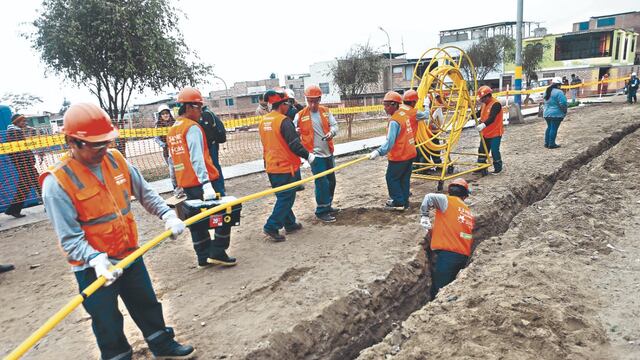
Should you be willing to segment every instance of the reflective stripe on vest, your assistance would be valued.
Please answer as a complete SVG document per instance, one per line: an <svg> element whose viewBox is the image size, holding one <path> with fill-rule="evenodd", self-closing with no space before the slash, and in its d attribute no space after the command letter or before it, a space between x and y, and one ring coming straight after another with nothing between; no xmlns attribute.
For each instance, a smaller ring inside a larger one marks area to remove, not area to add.
<svg viewBox="0 0 640 360"><path fill-rule="evenodd" d="M180 187L185 188L200 186L201 182L194 169L191 160L186 137L189 130L192 126L197 126L200 130L202 136L203 152L203 156L209 180L213 181L219 178L219 174L213 163L209 152L209 148L202 127L194 121L180 116L169 130L167 136L167 144L174 168L177 185Z"/></svg>
<svg viewBox="0 0 640 360"><path fill-rule="evenodd" d="M298 113L298 126L300 133L301 143L309 152L313 152L314 146L314 139L315 133L314 131L310 108L307 106ZM329 110L323 106L319 106L319 112L324 134L328 133L330 130L329 115L328 117ZM331 153L334 153L334 147L333 138L327 141Z"/></svg>
<svg viewBox="0 0 640 360"><path fill-rule="evenodd" d="M468 207L459 197L451 196L447 196L448 202L446 211L436 210L435 218L431 242L431 250L444 250L453 252L467 256L470 256L473 242L472 233L475 220Z"/></svg>
<svg viewBox="0 0 640 360"><path fill-rule="evenodd" d="M267 173L278 174L289 173L293 175L299 168L301 163L300 158L291 151L288 145L285 141L281 133L281 123L288 117L276 111L264 115L259 124L259 131L263 149L263 154Z"/></svg>
<svg viewBox="0 0 640 360"><path fill-rule="evenodd" d="M77 220L83 230L86 241L97 251L107 253L110 258L121 259L127 256L138 248L137 227L131 209L131 199L132 187L128 164L122 155L116 149L109 149L100 166L104 181L100 181L90 169L68 155L63 156L58 163L40 176L41 185L46 177L52 174L60 186L68 195L77 212ZM82 265L81 261L68 259L72 265Z"/></svg>
<svg viewBox="0 0 640 360"><path fill-rule="evenodd" d="M503 121L503 113L501 110L497 115L494 121L484 129L481 131L483 138L492 138L502 136L504 132ZM482 103L481 110L481 116L480 121L485 122L488 118L493 104L498 103L498 101L492 97L487 104Z"/></svg>
<svg viewBox="0 0 640 360"><path fill-rule="evenodd" d="M403 109L399 108L390 118L389 122L394 121L400 125L400 131L399 131L394 144L388 155L388 159L391 161L404 161L415 158L417 154L415 146L414 147L415 141L408 114ZM388 129L389 124L388 122L387 127Z"/></svg>

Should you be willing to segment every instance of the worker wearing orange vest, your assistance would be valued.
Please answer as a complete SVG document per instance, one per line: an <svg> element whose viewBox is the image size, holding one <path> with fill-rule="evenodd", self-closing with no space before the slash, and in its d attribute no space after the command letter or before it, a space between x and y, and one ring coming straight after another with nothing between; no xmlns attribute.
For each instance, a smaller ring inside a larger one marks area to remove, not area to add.
<svg viewBox="0 0 640 360"><path fill-rule="evenodd" d="M298 130L302 144L306 150L315 155L315 159L311 165L312 174L317 174L335 167L333 138L337 135L338 124L328 108L320 105L322 91L318 85L310 85L304 90L307 106L295 115L294 124ZM340 210L332 207L336 183L336 174L332 173L315 180L315 199L317 204L315 214L319 220L327 223L336 221L334 214Z"/></svg>
<svg viewBox="0 0 640 360"><path fill-rule="evenodd" d="M450 182L448 189L448 195L431 193L425 196L421 205L421 226L430 233L430 249L435 256L435 266L432 271L432 278L431 297L435 297L439 290L454 280L459 272L466 264L471 253L473 242L472 233L475 220L464 200L470 195L468 183L461 177ZM436 209L435 214L435 221L432 228L429 212L432 207Z"/></svg>
<svg viewBox="0 0 640 360"><path fill-rule="evenodd" d="M203 100L200 90L190 87L185 87L179 92L177 101L181 104L178 113L178 118L168 132L167 141L178 186L183 188L188 200L200 199L205 201L216 199L219 195L225 195L223 185L212 183L219 178L219 173L211 158L204 131L198 122L202 114ZM226 253L230 243L231 226L226 224L216 228L213 241L210 237L208 222L200 222L190 226L191 236L199 267L203 268L213 265L232 266L236 265L236 259Z"/></svg>
<svg viewBox="0 0 640 360"><path fill-rule="evenodd" d="M267 91L264 96L265 100L271 105L272 111L261 118L259 125L259 132L263 148L263 153L266 171L272 188L282 186L300 180L300 158L305 158L312 166L316 156L303 147L292 120L286 116L289 110L289 98L284 90L278 89ZM301 229L303 225L297 221L292 209L295 200L296 188L286 190L276 193L276 201L272 213L263 227L263 231L271 241L278 242L285 241L286 237L278 232L283 226L286 233L290 234Z"/></svg>
<svg viewBox="0 0 640 360"><path fill-rule="evenodd" d="M388 153L388 165L386 175L386 179L388 191L390 198L385 204L385 209L390 210L406 210L409 206L410 180L412 169L412 163L417 154L415 146L415 141L409 117L405 110L401 109L402 99L401 95L393 91L386 93L383 99L384 108L386 113L391 116L388 122L387 128L388 130L386 142L379 148L373 151L369 154L369 159L373 160Z"/></svg>
<svg viewBox="0 0 640 360"><path fill-rule="evenodd" d="M40 177L43 193L44 206L59 239L61 247L74 272L81 292L101 276L106 279L105 285L83 301L83 306L91 317L93 330L103 359L132 359L132 350L123 331L123 317L118 308L118 297L120 297L143 334L154 356L166 359L186 359L194 354L193 347L179 344L174 339L173 330L165 325L161 305L156 298L147 269L141 257L134 261L124 271L111 267L138 248L138 236L136 222L131 211L131 195L135 197L148 212L164 220L166 229L175 237L184 231L185 226L159 195L153 191L137 169L125 160L119 151L107 148L119 134L108 115L95 104L79 103L70 107L64 115L62 131L70 151Z"/></svg>
<svg viewBox="0 0 640 360"><path fill-rule="evenodd" d="M399 107L406 112L411 124L411 126L415 139L418 129L418 122L416 116L418 110L415 106L418 100L419 100L417 91L410 89L405 92L402 99L404 103Z"/></svg>
<svg viewBox="0 0 640 360"><path fill-rule="evenodd" d="M478 90L478 100L482 103L481 108L476 115L480 122L476 127L484 140L489 151L493 159L494 174L499 174L502 170L502 161L500 151L501 138L504 132L502 107L499 101L492 96L492 89L487 86L481 86ZM485 156L479 155L478 159L478 163L483 163L487 160ZM478 150L479 154L484 152L484 147L481 140Z"/></svg>

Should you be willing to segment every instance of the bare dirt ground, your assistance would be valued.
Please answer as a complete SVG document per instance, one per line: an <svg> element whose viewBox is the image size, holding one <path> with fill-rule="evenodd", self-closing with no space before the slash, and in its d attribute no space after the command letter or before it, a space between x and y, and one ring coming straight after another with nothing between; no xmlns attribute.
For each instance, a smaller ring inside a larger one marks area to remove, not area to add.
<svg viewBox="0 0 640 360"><path fill-rule="evenodd" d="M197 346L200 359L279 359L356 358L361 350L384 340L361 354L364 359L395 357L404 358L640 358L638 295L639 252L632 247L640 220L637 203L638 134L632 134L640 125L640 108L617 103L573 110L560 128L561 149L549 150L542 148L545 124L540 120L508 127L502 146L505 170L500 176L467 176L475 191L470 200L478 223L475 235L480 244L469 268L431 303L425 305L429 279L417 209L423 195L435 188L434 182L412 181L413 203L409 213L385 213L380 208L387 196L384 175L386 161L365 161L339 172L336 205L344 209L335 225L318 224L314 219L313 185L299 193L294 210L306 228L279 244L267 243L260 231L275 199L271 197L244 204L242 226L234 228L230 253L239 258L239 265L230 269L197 269L188 234L167 242L144 257L164 307L167 323L175 327L179 339ZM2 262L14 262L16 271L0 275L0 354L7 354L77 292L74 279L56 246L56 236L47 222L1 232ZM25 356L30 359L99 358L87 315L81 309L75 311ZM265 174L231 180L228 185L229 193L241 196L269 187ZM162 222L135 205L141 240L149 239L162 230ZM151 357L138 330L127 316L126 331L139 360ZM465 151L477 147L478 134L466 130L461 141Z"/></svg>

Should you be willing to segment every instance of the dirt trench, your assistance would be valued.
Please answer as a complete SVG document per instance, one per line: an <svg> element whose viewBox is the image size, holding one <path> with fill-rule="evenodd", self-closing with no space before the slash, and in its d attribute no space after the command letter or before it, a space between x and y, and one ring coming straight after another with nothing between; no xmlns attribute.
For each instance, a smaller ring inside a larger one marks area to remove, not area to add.
<svg viewBox="0 0 640 360"><path fill-rule="evenodd" d="M398 323L426 303L425 294L429 292L430 281L423 247L410 262L397 264L386 279L370 285L367 291L356 291L334 303L315 319L298 324L290 332L275 334L268 345L249 354L247 359L345 359L357 357L359 352L377 341L381 340L380 334L390 331L397 333ZM490 211L482 211L476 219L477 223L474 233L475 245L480 245L485 239L503 234L508 230L513 219L524 210L547 197L557 183L565 180L581 168L617 144L628 135L634 133L640 126L640 122L636 122L623 127L567 159L556 169L550 173L537 175L520 184L515 184L494 201ZM399 293L402 300L397 301Z"/></svg>

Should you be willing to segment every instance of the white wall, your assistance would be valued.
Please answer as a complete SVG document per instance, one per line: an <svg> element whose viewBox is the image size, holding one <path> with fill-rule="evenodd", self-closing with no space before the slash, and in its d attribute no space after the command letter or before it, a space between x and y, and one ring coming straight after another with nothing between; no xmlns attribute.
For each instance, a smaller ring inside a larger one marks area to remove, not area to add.
<svg viewBox="0 0 640 360"><path fill-rule="evenodd" d="M321 103L338 103L341 101L338 87L336 85L333 81L333 77L329 74L331 66L335 65L337 60L330 60L332 61L317 62L310 65L309 70L310 76L304 78L304 87L306 87L313 84L318 85L321 83L329 83L330 92L327 94L323 94Z"/></svg>

